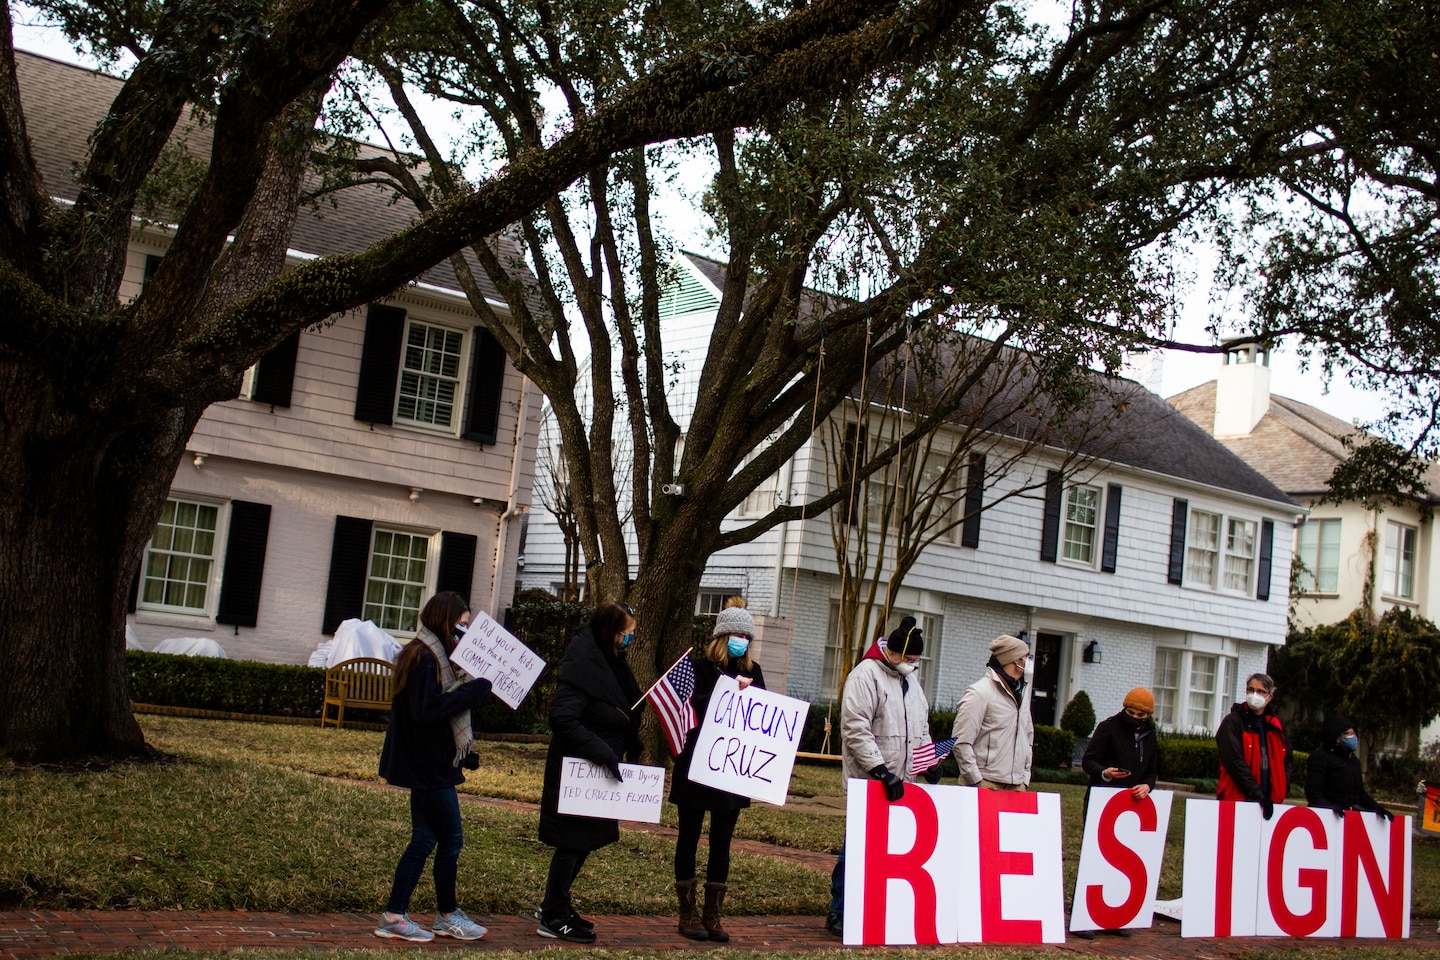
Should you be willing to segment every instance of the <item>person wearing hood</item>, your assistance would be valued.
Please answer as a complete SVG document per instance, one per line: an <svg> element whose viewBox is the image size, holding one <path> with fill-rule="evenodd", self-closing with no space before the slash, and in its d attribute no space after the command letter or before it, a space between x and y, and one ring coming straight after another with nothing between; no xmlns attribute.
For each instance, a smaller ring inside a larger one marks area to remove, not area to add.
<svg viewBox="0 0 1440 960"><path fill-rule="evenodd" d="M618 821L611 819L560 814L558 807L564 756L584 758L605 769L613 781L622 782L621 757L638 758L641 747L639 733L640 713L634 708L642 695L624 653L634 637L636 620L628 605L607 600L596 607L589 622L573 634L557 672L557 682L549 717L552 734L545 765L538 833L540 841L554 848L538 919L538 935L584 944L596 941L593 924L573 911L571 888L589 853L619 840Z"/></svg>
<svg viewBox="0 0 1440 960"><path fill-rule="evenodd" d="M1287 733L1273 707L1275 684L1271 677L1263 673L1254 673L1246 681L1246 700L1235 704L1219 726L1215 734L1220 764L1217 800L1259 802L1264 819L1269 820L1273 814L1274 804L1283 802L1287 794L1292 762Z"/></svg>
<svg viewBox="0 0 1440 960"><path fill-rule="evenodd" d="M1322 744L1309 755L1305 791L1309 807L1331 809L1341 819L1347 810L1373 811L1390 820L1393 814L1373 799L1364 789L1361 765L1357 755L1358 737L1350 720L1340 715L1330 715L1322 723Z"/></svg>
<svg viewBox="0 0 1440 960"><path fill-rule="evenodd" d="M1010 635L1000 635L989 644L990 656L984 676L965 690L957 706L952 735L957 740L952 753L960 766L960 783L987 789L1022 791L1028 789L1033 755L1033 722L1024 698L1025 670L1030 648L1024 641Z"/></svg>
<svg viewBox="0 0 1440 960"><path fill-rule="evenodd" d="M886 638L877 640L849 673L844 686L841 709L841 748L844 782L854 779L873 779L883 783L887 800L892 803L903 798L906 783L913 783L922 775L930 784L940 781L939 764L923 771L912 770L910 760L916 749L930 742L928 698L914 673L924 649L924 636L914 617L906 616ZM844 872L845 854L843 845L832 875L832 896L825 927L835 935L843 935Z"/></svg>

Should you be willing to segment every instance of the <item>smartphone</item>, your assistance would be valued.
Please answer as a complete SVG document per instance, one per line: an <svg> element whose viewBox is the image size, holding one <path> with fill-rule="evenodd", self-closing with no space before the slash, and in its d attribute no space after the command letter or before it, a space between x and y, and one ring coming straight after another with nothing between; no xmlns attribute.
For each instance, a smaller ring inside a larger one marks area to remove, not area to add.
<svg viewBox="0 0 1440 960"><path fill-rule="evenodd" d="M1117 768L1117 775L1116 779L1119 779L1127 777L1131 775L1130 771Z"/></svg>

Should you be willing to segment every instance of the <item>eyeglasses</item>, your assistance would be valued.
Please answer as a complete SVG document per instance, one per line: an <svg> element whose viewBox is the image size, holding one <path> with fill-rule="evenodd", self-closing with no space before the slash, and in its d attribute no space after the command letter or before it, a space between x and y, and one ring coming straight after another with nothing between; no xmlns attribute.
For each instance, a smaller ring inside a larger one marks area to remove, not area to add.
<svg viewBox="0 0 1440 960"><path fill-rule="evenodd" d="M1269 696L1269 691L1262 687L1247 687L1247 694L1259 694L1263 696Z"/></svg>

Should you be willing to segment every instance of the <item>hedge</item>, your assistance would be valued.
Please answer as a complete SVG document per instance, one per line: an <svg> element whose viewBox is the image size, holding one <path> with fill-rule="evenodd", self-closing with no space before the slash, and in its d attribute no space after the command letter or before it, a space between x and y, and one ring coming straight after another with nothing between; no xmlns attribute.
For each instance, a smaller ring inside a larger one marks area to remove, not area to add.
<svg viewBox="0 0 1440 960"><path fill-rule="evenodd" d="M1034 729L1034 745L1032 767L1058 769L1068 764L1073 754L1075 742L1075 735L1069 731L1049 726L1037 724Z"/></svg>
<svg viewBox="0 0 1440 960"><path fill-rule="evenodd" d="M324 669L305 666L269 664L238 660L132 651L127 651L126 658L130 697L132 702L263 715L319 717L324 694Z"/></svg>

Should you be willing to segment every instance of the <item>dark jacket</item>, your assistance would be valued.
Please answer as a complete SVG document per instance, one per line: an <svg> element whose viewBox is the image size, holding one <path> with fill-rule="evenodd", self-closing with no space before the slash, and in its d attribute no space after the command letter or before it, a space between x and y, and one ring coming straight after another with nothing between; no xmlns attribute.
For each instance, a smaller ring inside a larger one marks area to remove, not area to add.
<svg viewBox="0 0 1440 960"><path fill-rule="evenodd" d="M379 774L392 785L417 789L436 789L458 785L465 781L462 772L454 763L456 749L449 718L477 705L491 692L491 682L486 679L473 679L448 693L443 692L438 676L437 660L426 647L409 671L405 687L393 701L379 763Z"/></svg>
<svg viewBox="0 0 1440 960"><path fill-rule="evenodd" d="M714 811L739 810L750 806L750 799L690 781L688 774L701 727L697 725L687 736L684 749L674 762L670 802L680 806L693 807ZM695 668L696 683L690 701L698 722L702 726L713 690L721 675L749 677L756 688L765 689L765 683L762 668L755 662L750 672L739 671L735 660L731 659L723 671L710 658L692 653L691 658Z"/></svg>
<svg viewBox="0 0 1440 960"><path fill-rule="evenodd" d="M1354 725L1347 719L1337 715L1326 718L1322 726L1323 743L1309 755L1305 788L1307 802L1311 807L1344 810L1354 809L1380 812L1385 809L1364 790L1360 760L1352 750L1338 743L1339 736Z"/></svg>
<svg viewBox="0 0 1440 960"><path fill-rule="evenodd" d="M613 639L596 640L588 623L572 636L557 673L557 685L550 712L551 740L547 756L542 790L539 838L542 842L561 849L585 851L597 849L619 840L617 820L573 816L557 813L563 757L573 756L600 764L627 756L638 756L640 710L630 711L642 694L625 659L613 653Z"/></svg>
<svg viewBox="0 0 1440 960"><path fill-rule="evenodd" d="M1153 722L1147 720L1137 729L1136 722L1122 711L1102 721L1096 728L1083 755L1082 768L1088 776L1090 786L1129 787L1147 783L1153 790L1158 776L1158 755L1156 731ZM1109 781L1103 780L1102 771L1112 766L1131 771L1129 776Z"/></svg>
<svg viewBox="0 0 1440 960"><path fill-rule="evenodd" d="M1287 735L1279 718L1268 705L1264 714L1257 715L1243 702L1234 704L1215 733L1220 764L1217 799L1237 801L1261 799L1262 756L1267 759L1270 784L1269 800L1276 803L1284 802L1290 780L1292 759ZM1261 740L1262 728L1265 736L1265 750L1262 755Z"/></svg>

